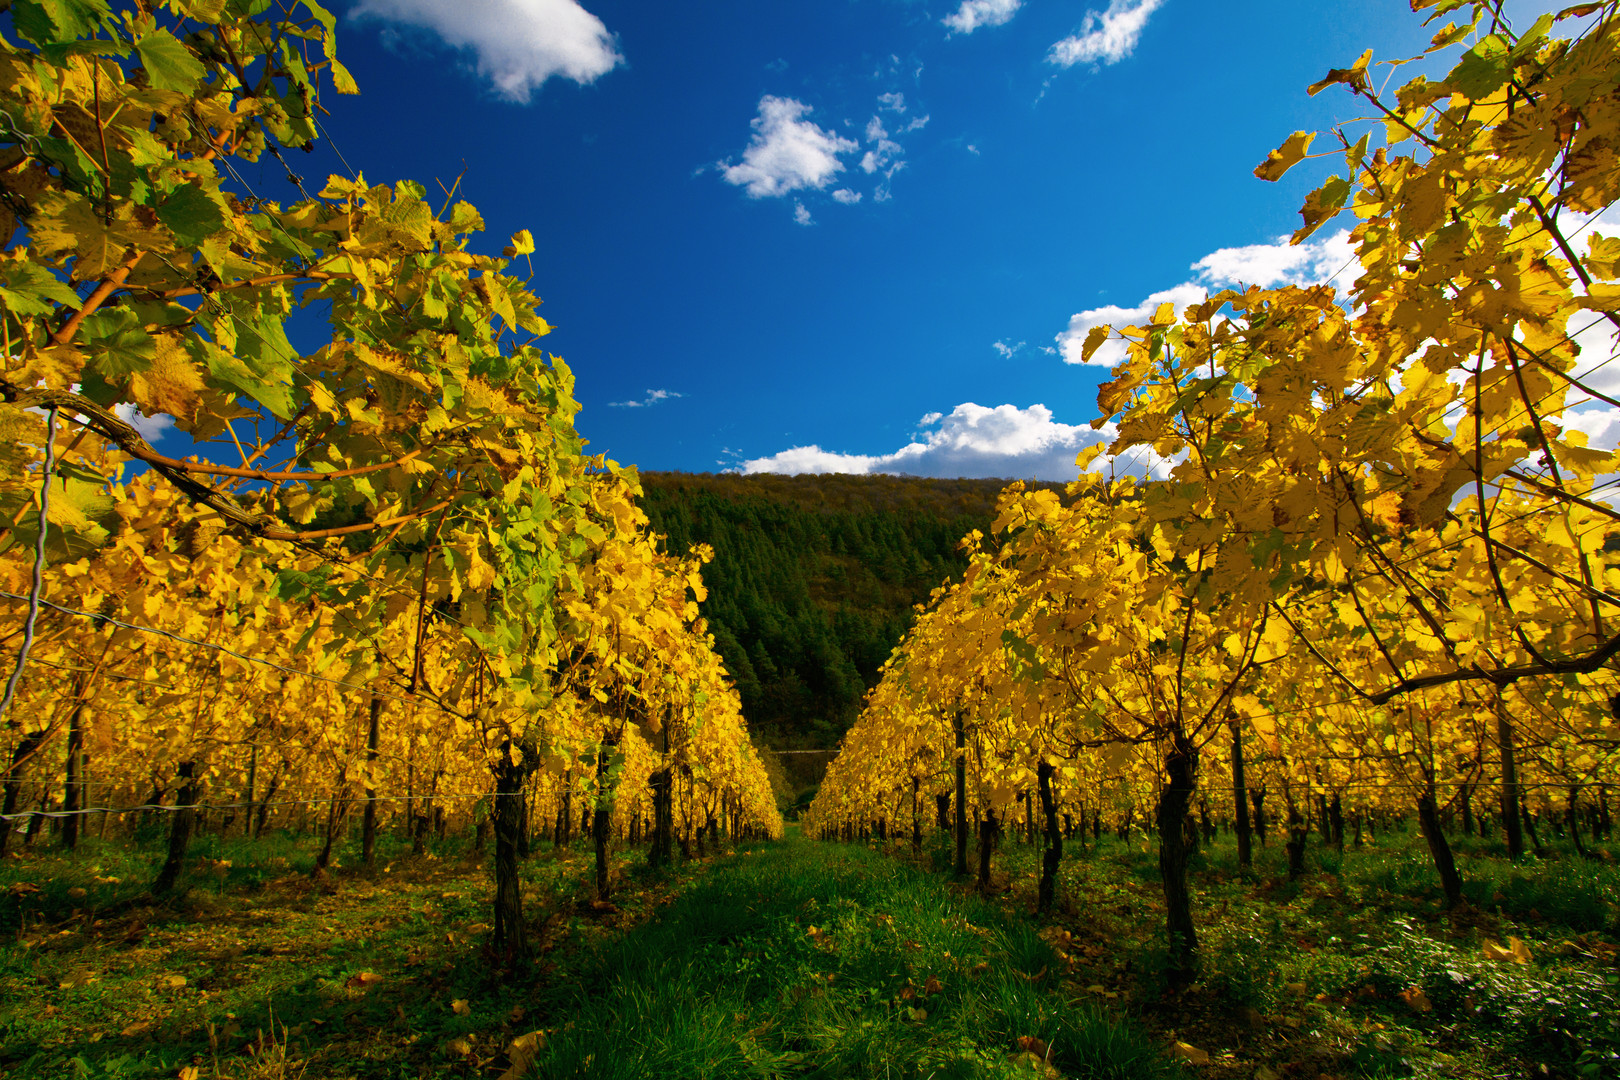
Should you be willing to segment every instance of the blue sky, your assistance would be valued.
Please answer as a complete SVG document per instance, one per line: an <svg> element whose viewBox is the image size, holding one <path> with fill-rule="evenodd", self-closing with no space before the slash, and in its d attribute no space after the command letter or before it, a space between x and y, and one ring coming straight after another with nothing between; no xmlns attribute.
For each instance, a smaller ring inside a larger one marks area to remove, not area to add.
<svg viewBox="0 0 1620 1080"><path fill-rule="evenodd" d="M330 147L305 160L309 173L338 169L333 148L371 181L453 182L485 215L491 253L522 227L536 236L534 287L555 330L545 343L575 370L591 449L645 469L906 472L928 475L1072 478L1075 451L1100 437L1088 428L1104 366L1081 364L1066 335L1113 317L1124 323L1156 293L1177 299L1230 283L1329 279L1349 256L1333 222L1304 250L1276 244L1298 224L1297 206L1336 162L1307 162L1274 185L1255 179L1251 170L1294 129L1323 129L1361 113L1338 87L1311 99L1303 88L1370 46L1377 61L1419 53L1432 33L1402 0L824 0L816 4L575 0L359 0L342 9L339 50L363 94L328 100ZM270 162L248 181L270 198L286 185Z"/></svg>

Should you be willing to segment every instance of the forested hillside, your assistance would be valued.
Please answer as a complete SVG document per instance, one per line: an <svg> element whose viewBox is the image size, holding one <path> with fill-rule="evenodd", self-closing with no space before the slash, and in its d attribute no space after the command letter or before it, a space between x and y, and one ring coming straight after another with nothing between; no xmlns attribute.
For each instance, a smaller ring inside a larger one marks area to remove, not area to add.
<svg viewBox="0 0 1620 1080"><path fill-rule="evenodd" d="M843 475L799 476L644 473L642 504L672 554L699 543L712 545L715 559L703 572L710 593L703 606L727 669L736 680L750 728L775 747L831 747L856 714L883 661L911 625L913 605L926 600L931 590L967 566L958 542L972 529L988 529L1003 481Z"/></svg>

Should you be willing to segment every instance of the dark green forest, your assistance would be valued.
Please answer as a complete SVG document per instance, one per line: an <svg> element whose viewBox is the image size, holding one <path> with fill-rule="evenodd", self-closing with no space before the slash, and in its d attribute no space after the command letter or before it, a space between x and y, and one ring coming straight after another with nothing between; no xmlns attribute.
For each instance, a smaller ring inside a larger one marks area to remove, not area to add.
<svg viewBox="0 0 1620 1080"><path fill-rule="evenodd" d="M916 604L926 601L932 589L963 572L967 559L957 546L971 529L989 530L997 496L1006 481L845 475L721 475L643 472L643 507L673 553L700 543L712 546L715 557L704 573L709 593L703 607L725 664L737 683L749 727L774 748L831 748L856 716L866 690L875 684L879 668L910 626Z"/></svg>

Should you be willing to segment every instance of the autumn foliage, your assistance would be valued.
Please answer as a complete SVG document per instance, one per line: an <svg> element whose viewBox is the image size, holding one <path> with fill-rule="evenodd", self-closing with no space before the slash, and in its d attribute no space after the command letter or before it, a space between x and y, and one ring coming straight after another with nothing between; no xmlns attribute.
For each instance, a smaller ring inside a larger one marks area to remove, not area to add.
<svg viewBox="0 0 1620 1080"><path fill-rule="evenodd" d="M334 17L319 4L180 0L113 11L103 0L18 0L9 6L14 40L0 40L0 529L0 580L11 683L4 708L5 814L18 814L25 783L62 778L67 798L42 807L70 813L98 806L227 804L236 827L256 828L283 808L317 805L330 835L349 811L392 807L437 823L493 822L502 890L532 817L591 806L598 850L654 814L649 776L664 776L669 830L780 831L774 800L699 611L703 553L660 554L639 508L636 473L583 450L570 369L535 343L550 330L524 277L535 241L519 231L500 255L478 254L479 213L450 192L436 205L420 183L372 184L356 173L305 186L289 154L314 142L332 95L358 92L335 53ZM248 186L239 165L271 157L288 177L283 201ZM167 418L190 457L161 453L143 433L142 417ZM523 952L514 890L496 915L496 943ZM179 854L192 811L174 814Z"/></svg>
<svg viewBox="0 0 1620 1080"><path fill-rule="evenodd" d="M1006 491L993 537L972 537L976 559L964 583L940 592L895 656L812 809L812 825L828 833L913 821L914 805L953 791L952 764L965 761L967 800L990 823L1049 783L1056 793L1047 833L1057 843L1055 815L1142 814L1158 832L1173 951L1188 965L1197 945L1185 877L1190 815L1199 801L1245 826L1245 788L1280 795L1291 820L1391 807L1415 811L1452 903L1461 891L1438 814L1486 793L1517 855L1524 800L1570 808L1616 777L1614 658L1620 649L1620 572L1609 547L1620 517L1608 498L1616 454L1586 443L1582 406L1620 407L1600 378L1620 316L1620 244L1598 219L1620 190L1620 20L1613 4L1584 4L1515 32L1493 4L1413 0L1439 28L1423 56L1373 64L1370 51L1309 89L1352 94L1365 114L1322 137L1296 132L1255 171L1270 181L1309 156L1341 158L1345 168L1307 197L1296 242L1342 215L1352 216L1355 259L1331 284L1225 290L1181 311L1165 303L1144 326L1094 329L1085 352L1122 338L1128 355L1099 390L1097 426L1118 425L1106 461L1148 451L1173 465L1162 482L1086 470L1070 490L1085 497L1068 508L1049 492ZM1383 72L1453 54L1444 78L1414 77L1388 95Z"/></svg>

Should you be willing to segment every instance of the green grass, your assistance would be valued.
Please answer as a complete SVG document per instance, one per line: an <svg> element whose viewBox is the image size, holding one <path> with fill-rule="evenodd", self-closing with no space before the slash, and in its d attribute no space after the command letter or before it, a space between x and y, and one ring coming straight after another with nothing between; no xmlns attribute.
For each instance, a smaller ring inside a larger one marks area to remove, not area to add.
<svg viewBox="0 0 1620 1080"><path fill-rule="evenodd" d="M1193 860L1190 881L1203 952L1198 982L1175 992L1163 977L1164 931L1154 843L1139 835L1129 844L1108 836L1063 866L1059 876L1062 911L1053 919L1098 955L1081 960L1075 976L1114 988L1146 1023L1224 1057L1263 1063L1280 1074L1382 1077L1523 1074L1581 1077L1620 1076L1620 871L1607 851L1589 861L1558 845L1547 858L1509 862L1497 843L1468 839L1453 840L1470 907L1448 915L1426 846L1416 834L1394 829L1342 854L1311 839L1305 877L1290 881L1281 845L1255 846L1253 870L1239 873L1233 837L1223 836ZM1002 903L1015 910L1033 907L1037 848L1009 841L997 855ZM1513 937L1529 943L1529 965L1488 959L1483 946Z"/></svg>
<svg viewBox="0 0 1620 1080"><path fill-rule="evenodd" d="M533 1028L523 1018L536 1004L532 985L500 983L485 952L492 889L487 865L468 860L463 845L442 845L427 857L410 857L409 844L383 839L374 876L357 872L358 845L343 847L329 887L309 881L319 841L280 835L252 843L201 838L178 894L159 904L143 894L162 856L161 845L90 844L70 858L43 844L0 865L0 918L7 920L0 950L0 1077L170 1078L186 1065L200 1066L207 1080L336 1077L477 1076L477 1064L503 1055L513 1036ZM541 948L562 953L615 931L606 918L581 916L578 900L589 892L591 862L582 848L570 853L546 853L522 864L526 909ZM629 888L614 921L644 918L655 898L648 891Z"/></svg>
<svg viewBox="0 0 1620 1080"><path fill-rule="evenodd" d="M520 870L537 958L523 978L502 981L488 952L490 868L454 841L419 859L393 837L382 838L376 874L359 872L357 844L341 845L329 885L309 880L318 839L278 834L254 843L200 837L179 893L159 904L144 893L162 857L163 843L96 842L67 857L44 843L0 864L0 1077L170 1078L193 1065L202 1080L495 1078L518 1057L513 1040L537 1031L544 1045L523 1076L816 1077L1184 1076L1247 1080L1264 1067L1285 1080L1475 1076L1620 1077L1619 875L1611 855L1586 861L1557 846L1549 859L1509 863L1491 840L1455 842L1470 908L1448 915L1422 839L1397 829L1341 854L1312 842L1304 878L1290 882L1279 845L1256 849L1253 870L1239 873L1229 835L1193 859L1191 882L1203 961L1191 987L1167 981L1156 844L1143 836L1067 846L1055 913L1033 916L1038 849L1008 839L997 852L991 896L949 879L949 842L935 835L915 860L906 844L759 843L661 875L645 872L640 851L622 853L614 907L592 907L590 852L539 850ZM1488 959L1485 943L1525 940L1529 964ZM1187 1069L1166 1062L1175 1042L1208 1052L1211 1064Z"/></svg>
<svg viewBox="0 0 1620 1080"><path fill-rule="evenodd" d="M794 841L753 849L713 870L654 921L602 947L588 965L578 986L554 998L547 1015L561 1022L537 1064L537 1075L549 1077L962 1077L1029 1076L1030 1066L1013 1060L1037 1039L1064 1077L1121 1078L1165 1076L1170 1072L1157 1046L1126 1021L1065 998L1054 951L1027 922L981 900L946 887L937 877L859 847Z"/></svg>

